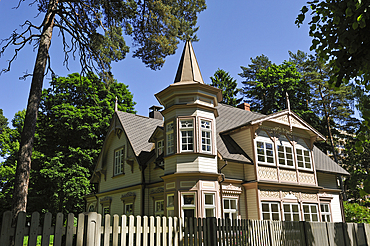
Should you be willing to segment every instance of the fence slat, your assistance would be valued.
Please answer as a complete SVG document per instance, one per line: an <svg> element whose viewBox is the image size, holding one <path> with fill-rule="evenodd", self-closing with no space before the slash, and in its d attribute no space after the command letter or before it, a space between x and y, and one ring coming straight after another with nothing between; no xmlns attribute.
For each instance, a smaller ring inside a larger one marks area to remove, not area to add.
<svg viewBox="0 0 370 246"><path fill-rule="evenodd" d="M77 246L83 246L83 239L84 229L84 225L85 215L81 213L81 214L78 215L77 232L77 240L76 242Z"/></svg>
<svg viewBox="0 0 370 246"><path fill-rule="evenodd" d="M128 245L130 246L134 246L134 236L135 230L134 221L134 217L135 216L131 215L129 217L129 238Z"/></svg>
<svg viewBox="0 0 370 246"><path fill-rule="evenodd" d="M178 222L178 218L176 217L174 217L173 221L174 219L174 246L179 246L179 229L177 228L181 227L181 223L179 226Z"/></svg>
<svg viewBox="0 0 370 246"><path fill-rule="evenodd" d="M116 213L113 217L113 241L112 239L113 246L118 246L119 230L120 232L119 223L119 217Z"/></svg>
<svg viewBox="0 0 370 246"><path fill-rule="evenodd" d="M111 229L110 222L110 216L111 218L110 214L106 214L105 216L104 214L104 234L103 239L104 237L103 245L105 246L109 246L110 236Z"/></svg>
<svg viewBox="0 0 370 246"><path fill-rule="evenodd" d="M0 245L9 245L10 243L10 239L12 234L12 229L11 225L12 217L11 211L6 211L5 213L4 211L3 217L1 230L0 239Z"/></svg>
<svg viewBox="0 0 370 246"><path fill-rule="evenodd" d="M14 244L16 246L21 246L23 245L24 235L25 226L26 220L26 213L24 212L19 212L17 219L16 230Z"/></svg>
<svg viewBox="0 0 370 246"><path fill-rule="evenodd" d="M121 244L122 246L126 246L127 244L127 239L126 241L127 237L128 230L127 223L127 217L126 215L122 215L121 218Z"/></svg>
<svg viewBox="0 0 370 246"><path fill-rule="evenodd" d="M136 245L141 245L141 234L142 230L141 223L141 216L136 216L137 225L136 226Z"/></svg>
<svg viewBox="0 0 370 246"><path fill-rule="evenodd" d="M49 212L45 214L43 229L42 236L41 246L49 246L50 242L50 236L52 233L52 228L51 224L52 220L52 214Z"/></svg>
<svg viewBox="0 0 370 246"><path fill-rule="evenodd" d="M149 228L150 232L149 230L150 236L150 246L154 246L154 242L155 242L154 238L155 228L155 224L154 226L155 221L154 221L155 219L152 215L150 218L150 230Z"/></svg>
<svg viewBox="0 0 370 246"><path fill-rule="evenodd" d="M62 242L62 236L64 235L65 231L64 231L65 229L63 225L63 221L64 217L62 213L58 213L56 219L55 229L54 236L54 245L52 246L61 246Z"/></svg>
<svg viewBox="0 0 370 246"><path fill-rule="evenodd" d="M161 245L161 219L158 215L156 218L156 245Z"/></svg>
<svg viewBox="0 0 370 246"><path fill-rule="evenodd" d="M95 236L94 235L95 241L95 245L93 246L99 246L101 245L102 231L103 231L102 228L101 223L102 225L102 216L101 214L97 214L96 219Z"/></svg>
<svg viewBox="0 0 370 246"><path fill-rule="evenodd" d="M66 228L66 246L72 246L73 242L74 228L74 214L70 213L69 215L68 213Z"/></svg>
<svg viewBox="0 0 370 246"><path fill-rule="evenodd" d="M170 217L168 219L168 246L173 246L173 219L174 218Z"/></svg>
<svg viewBox="0 0 370 246"><path fill-rule="evenodd" d="M38 212L33 212L31 216L31 223L29 235L28 241L28 245L36 245L37 243L37 238L39 229L39 225L40 215ZM5 243L4 245L6 245Z"/></svg>
<svg viewBox="0 0 370 246"><path fill-rule="evenodd" d="M149 231L148 222L148 218L149 217L145 216L143 218L143 245L147 246L148 244L148 235Z"/></svg>

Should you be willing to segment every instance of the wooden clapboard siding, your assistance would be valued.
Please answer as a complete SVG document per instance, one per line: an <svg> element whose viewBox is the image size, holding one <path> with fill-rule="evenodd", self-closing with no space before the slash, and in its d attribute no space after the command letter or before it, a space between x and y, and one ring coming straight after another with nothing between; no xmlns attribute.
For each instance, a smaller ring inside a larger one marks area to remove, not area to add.
<svg viewBox="0 0 370 246"><path fill-rule="evenodd" d="M149 183L153 183L163 181L160 177L164 175L164 170L156 166L157 165L153 162L151 162L148 167L147 167L145 171L146 177L146 182Z"/></svg>
<svg viewBox="0 0 370 246"><path fill-rule="evenodd" d="M206 157L200 156L197 159L200 173L201 172L211 172L216 173L218 172L217 167L217 158L216 156L212 157Z"/></svg>
<svg viewBox="0 0 370 246"><path fill-rule="evenodd" d="M246 164L244 166L245 178L247 181L256 180L255 170L255 166L254 165Z"/></svg>
<svg viewBox="0 0 370 246"><path fill-rule="evenodd" d="M170 157L166 158L165 167L165 173L184 172L192 172L196 171L205 172L212 172L217 173L217 160L215 156L213 157L203 157L196 154L188 153L190 154L184 154L174 155Z"/></svg>
<svg viewBox="0 0 370 246"><path fill-rule="evenodd" d="M336 176L335 174L331 174L327 173L317 172L318 185L323 187L328 188L336 189L338 188Z"/></svg>
<svg viewBox="0 0 370 246"><path fill-rule="evenodd" d="M258 213L259 215L258 207L258 203L257 194L255 189L247 189L246 191L247 199L247 203L248 219L251 219L258 220Z"/></svg>
<svg viewBox="0 0 370 246"><path fill-rule="evenodd" d="M176 156L174 155L170 156L165 158L165 168L164 173L167 174L175 173L176 171Z"/></svg>
<svg viewBox="0 0 370 246"><path fill-rule="evenodd" d="M241 219L245 219L247 218L246 203L245 194L244 189L242 189L242 193L240 194L239 201L239 207Z"/></svg>
<svg viewBox="0 0 370 246"><path fill-rule="evenodd" d="M222 172L225 176L225 178L241 179L242 181L244 178L244 173L243 167L245 164L234 162L229 161L227 166L225 166L222 170ZM224 163L225 162L221 161L219 163L219 167L222 167Z"/></svg>

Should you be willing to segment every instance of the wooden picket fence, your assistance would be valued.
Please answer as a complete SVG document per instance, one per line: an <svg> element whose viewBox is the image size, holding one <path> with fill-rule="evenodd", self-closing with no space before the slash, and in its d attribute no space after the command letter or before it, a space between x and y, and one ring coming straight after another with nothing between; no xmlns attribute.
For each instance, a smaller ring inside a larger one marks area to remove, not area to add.
<svg viewBox="0 0 370 246"><path fill-rule="evenodd" d="M15 227L11 225L11 212L4 212L2 221L0 239L0 246L9 246L13 237L15 246L23 246L26 240L28 246L51 246L106 246L110 245L117 246L163 246L232 246L236 245L257 246L339 246L370 246L370 224L340 223L300 222L241 220L228 220L212 218L188 218L164 217L130 216L106 215L102 222L102 216L94 212L79 214L76 219L74 214L68 214L66 218L59 212L55 218L49 213L45 213L43 223L40 223L40 214L36 212L27 218L25 213L19 213Z"/></svg>

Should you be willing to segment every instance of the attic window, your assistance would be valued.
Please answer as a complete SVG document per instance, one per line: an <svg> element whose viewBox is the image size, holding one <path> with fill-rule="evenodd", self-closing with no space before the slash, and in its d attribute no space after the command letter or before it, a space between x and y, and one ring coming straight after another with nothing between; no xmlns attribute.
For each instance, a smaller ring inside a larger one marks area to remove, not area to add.
<svg viewBox="0 0 370 246"><path fill-rule="evenodd" d="M181 152L193 151L194 149L194 139L193 135L194 131L193 124L193 120L191 119L187 119L185 120L181 120L180 123L181 145L180 143L181 148Z"/></svg>
<svg viewBox="0 0 370 246"><path fill-rule="evenodd" d="M211 121L203 120L201 120L201 148L202 152L211 152L212 150L212 140L211 136L212 134L211 125Z"/></svg>
<svg viewBox="0 0 370 246"><path fill-rule="evenodd" d="M124 147L122 147L114 151L114 175L124 174Z"/></svg>
<svg viewBox="0 0 370 246"><path fill-rule="evenodd" d="M257 150L258 162L262 163L273 164L274 164L274 155L273 144L271 143L259 141L257 141Z"/></svg>

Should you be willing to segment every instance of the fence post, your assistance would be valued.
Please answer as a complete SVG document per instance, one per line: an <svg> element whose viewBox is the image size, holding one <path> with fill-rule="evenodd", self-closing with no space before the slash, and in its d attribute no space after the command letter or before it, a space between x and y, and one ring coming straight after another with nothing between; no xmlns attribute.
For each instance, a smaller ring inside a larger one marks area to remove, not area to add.
<svg viewBox="0 0 370 246"><path fill-rule="evenodd" d="M213 246L217 245L217 219L214 217L208 217L210 218L206 218L207 222L208 240L208 245L212 245Z"/></svg>

